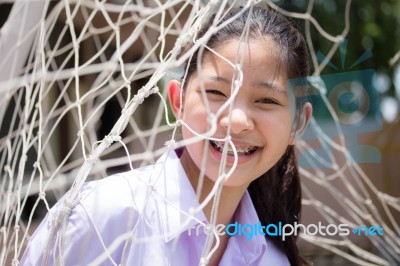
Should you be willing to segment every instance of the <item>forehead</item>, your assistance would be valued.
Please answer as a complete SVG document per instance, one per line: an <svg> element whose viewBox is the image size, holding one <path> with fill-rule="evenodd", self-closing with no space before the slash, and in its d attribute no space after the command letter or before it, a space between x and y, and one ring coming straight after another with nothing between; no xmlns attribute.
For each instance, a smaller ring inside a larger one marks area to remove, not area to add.
<svg viewBox="0 0 400 266"><path fill-rule="evenodd" d="M278 47L273 40L266 38L254 40L252 39L248 41L230 40L225 42L213 49L207 49L204 54L201 66L197 74L202 76L201 79L208 79L232 82L231 81L238 78L238 75L243 75L243 84L249 83L253 84L275 84L277 88L281 87L284 91L287 74L280 58L280 52Z"/></svg>

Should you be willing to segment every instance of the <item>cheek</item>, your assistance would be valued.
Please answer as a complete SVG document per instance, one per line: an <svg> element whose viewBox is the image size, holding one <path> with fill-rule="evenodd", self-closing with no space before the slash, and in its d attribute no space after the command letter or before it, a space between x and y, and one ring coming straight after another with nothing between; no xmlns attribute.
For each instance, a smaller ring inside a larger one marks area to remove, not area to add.
<svg viewBox="0 0 400 266"><path fill-rule="evenodd" d="M281 140L283 144L287 142L288 143L290 139L292 126L291 122L290 113L285 111L284 113L280 113L265 115L261 121L260 125L263 129L264 135L267 135L267 139L270 139L269 143L273 139L277 141Z"/></svg>
<svg viewBox="0 0 400 266"><path fill-rule="evenodd" d="M207 111L205 106L201 98L194 95L192 95L186 100L182 119L184 123L186 123L191 129L197 133L201 134L206 132L210 127L207 121L208 121L209 112ZM186 130L189 131L184 125L182 131ZM194 134L190 132L190 136Z"/></svg>
<svg viewBox="0 0 400 266"><path fill-rule="evenodd" d="M208 120L207 118L208 116L206 112L202 110L197 110L200 108L192 108L196 110L191 110L190 112L184 113L182 121L195 132L201 134L205 133L209 127L207 122ZM193 134L184 124L182 127L182 132L183 134L185 131L189 131L185 134L188 136L193 136ZM186 137L185 135L182 136Z"/></svg>

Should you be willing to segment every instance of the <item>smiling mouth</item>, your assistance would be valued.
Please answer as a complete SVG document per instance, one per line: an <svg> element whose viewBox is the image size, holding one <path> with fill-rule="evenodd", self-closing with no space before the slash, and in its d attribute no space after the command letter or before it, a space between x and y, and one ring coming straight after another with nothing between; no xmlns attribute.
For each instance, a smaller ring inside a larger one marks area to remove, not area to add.
<svg viewBox="0 0 400 266"><path fill-rule="evenodd" d="M237 153L239 156L244 155L250 155L257 151L258 147L256 146L235 146ZM218 142L210 140L210 143L213 148L219 152L222 153L225 143L226 142ZM229 146L228 149L227 155L232 156L234 156L234 152L231 146Z"/></svg>

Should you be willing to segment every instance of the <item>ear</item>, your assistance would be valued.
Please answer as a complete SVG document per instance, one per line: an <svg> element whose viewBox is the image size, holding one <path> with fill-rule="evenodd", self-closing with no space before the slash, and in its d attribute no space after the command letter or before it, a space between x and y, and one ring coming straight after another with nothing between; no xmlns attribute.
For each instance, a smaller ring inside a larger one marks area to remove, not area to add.
<svg viewBox="0 0 400 266"><path fill-rule="evenodd" d="M177 119L179 118L181 113L183 110L183 106L181 102L181 84L179 81L175 80L170 80L172 81L169 81L167 86L168 90L168 93L169 101L172 111L174 115ZM183 102L184 95L182 95L182 100Z"/></svg>
<svg viewBox="0 0 400 266"><path fill-rule="evenodd" d="M296 143L297 139L298 139L302 136L311 120L312 115L312 111L313 111L311 103L307 102L306 102L303 107L303 109L299 118L299 120L296 128L292 136L293 136L291 141L290 144L293 145Z"/></svg>

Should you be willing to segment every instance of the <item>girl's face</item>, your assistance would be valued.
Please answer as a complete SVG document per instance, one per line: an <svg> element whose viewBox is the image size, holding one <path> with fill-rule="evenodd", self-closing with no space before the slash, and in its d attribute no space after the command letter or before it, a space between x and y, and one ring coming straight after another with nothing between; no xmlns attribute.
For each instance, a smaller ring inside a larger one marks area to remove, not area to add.
<svg viewBox="0 0 400 266"><path fill-rule="evenodd" d="M213 50L221 56L205 50L201 68L191 76L184 91L181 117L183 122L182 131L183 138L187 140L196 137L187 127L200 134L207 132L211 127L209 116L210 112L214 114L221 112L217 118L216 131L212 137L222 139L226 138L230 123L230 135L238 153L238 164L233 174L224 185L231 186L248 186L250 182L257 178L270 169L282 156L288 145L292 145L291 128L292 123L289 107L289 99L286 90L286 75L283 68L279 68L279 50L271 39L266 38L261 40L251 40L247 43L242 42L239 48L239 41L234 39L224 43ZM205 173L207 177L213 181L217 181L222 155L223 142L204 140L186 146L186 150L181 157L182 164L189 178L198 178L203 157L206 156ZM224 110L220 109L232 94L233 82L238 76L233 66L241 63L243 75L243 82L234 99L233 108L229 117L229 104ZM178 114L180 105L179 96L179 88L171 82L169 86L169 95L173 111ZM233 165L234 157L229 150L225 168L227 173Z"/></svg>

